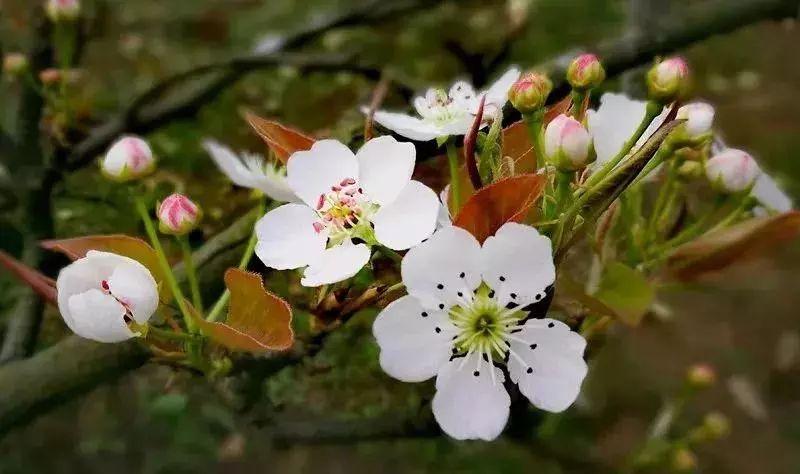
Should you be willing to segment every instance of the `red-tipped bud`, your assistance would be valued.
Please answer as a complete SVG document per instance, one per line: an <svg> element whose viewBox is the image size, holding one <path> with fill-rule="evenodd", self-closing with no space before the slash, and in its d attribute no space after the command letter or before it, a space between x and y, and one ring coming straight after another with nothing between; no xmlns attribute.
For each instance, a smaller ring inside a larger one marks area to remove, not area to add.
<svg viewBox="0 0 800 474"><path fill-rule="evenodd" d="M727 149L716 155L707 161L705 166L706 176L717 191L724 193L736 193L741 192L750 188L761 173L761 172L754 158L746 152L735 149Z"/></svg>
<svg viewBox="0 0 800 474"><path fill-rule="evenodd" d="M3 72L12 76L17 76L23 73L28 68L28 62L26 56L20 53L7 53L3 59Z"/></svg>
<svg viewBox="0 0 800 474"><path fill-rule="evenodd" d="M685 60L679 57L671 57L655 65L648 71L646 79L649 99L665 104L671 103L683 96L688 88L689 80L689 68Z"/></svg>
<svg viewBox="0 0 800 474"><path fill-rule="evenodd" d="M519 79L512 85L509 91L509 99L513 106L523 114L531 113L541 109L545 105L547 98L552 90L553 86L551 81L546 75L536 72L528 72L521 75Z"/></svg>
<svg viewBox="0 0 800 474"><path fill-rule="evenodd" d="M52 22L73 21L80 15L81 7L79 0L48 0L45 8L47 16Z"/></svg>
<svg viewBox="0 0 800 474"><path fill-rule="evenodd" d="M45 85L54 85L58 83L63 79L63 75L61 71L57 69L53 68L48 68L40 71L39 76L40 81Z"/></svg>
<svg viewBox="0 0 800 474"><path fill-rule="evenodd" d="M563 114L557 117L549 123L545 131L544 140L544 151L549 161L558 169L564 171L575 171L585 168L594 158L592 151L592 138L586 129L577 120Z"/></svg>
<svg viewBox="0 0 800 474"><path fill-rule="evenodd" d="M183 195L175 193L167 197L159 206L157 210L157 214L159 221L159 229L162 233L174 235L184 235L196 228L202 217L201 209L187 197Z"/></svg>
<svg viewBox="0 0 800 474"><path fill-rule="evenodd" d="M699 388L707 388L714 384L716 380L716 374L714 370L711 366L704 364L698 364L690 367L687 373L687 381L693 386Z"/></svg>
<svg viewBox="0 0 800 474"><path fill-rule="evenodd" d="M728 435L731 430L731 423L728 417L721 413L717 412L709 412L704 418L702 428L708 435L709 440L714 440L722 438Z"/></svg>
<svg viewBox="0 0 800 474"><path fill-rule="evenodd" d="M127 136L120 139L111 146L106 155L101 162L101 170L105 176L115 181L123 182L138 179L151 173L155 168L155 158L150 147L147 142L138 137L132 136Z"/></svg>
<svg viewBox="0 0 800 474"><path fill-rule="evenodd" d="M598 57L593 54L582 54L572 61L567 70L567 80L572 87L577 90L586 90L599 86L605 79L605 71Z"/></svg>

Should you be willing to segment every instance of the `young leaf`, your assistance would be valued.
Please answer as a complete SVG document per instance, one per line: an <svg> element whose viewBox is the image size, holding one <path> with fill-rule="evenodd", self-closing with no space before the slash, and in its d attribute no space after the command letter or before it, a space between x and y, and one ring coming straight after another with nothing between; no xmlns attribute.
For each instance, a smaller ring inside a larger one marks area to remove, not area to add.
<svg viewBox="0 0 800 474"><path fill-rule="evenodd" d="M26 284L37 294L48 303L55 304L57 299L56 285L54 280L16 259L0 249L0 265L6 267L11 274L15 276L18 280Z"/></svg>
<svg viewBox="0 0 800 474"><path fill-rule="evenodd" d="M290 305L282 299L266 290L259 275L231 267L225 274L224 278L226 286L231 293L228 317L224 323L206 321L194 312L193 317L203 332L216 342L233 351L261 352L286 350L292 346L294 341L294 334L291 327L292 313Z"/></svg>
<svg viewBox="0 0 800 474"><path fill-rule="evenodd" d="M482 183L475 156L477 136L480 129L484 111L485 101L485 94L481 98L475 117L471 126L464 138L464 143L463 152L467 170L474 189L478 190L482 187Z"/></svg>
<svg viewBox="0 0 800 474"><path fill-rule="evenodd" d="M651 284L643 274L619 262L611 262L604 270L598 290L594 296L614 311L622 322L632 326L638 325L651 306L655 297L655 292Z"/></svg>
<svg viewBox="0 0 800 474"><path fill-rule="evenodd" d="M308 150L314 144L315 139L301 132L281 124L275 121L262 118L246 110L244 114L246 120L257 134L261 137L280 160L285 163L294 152Z"/></svg>
<svg viewBox="0 0 800 474"><path fill-rule="evenodd" d="M481 242L493 235L504 224L508 222L521 222L526 216L531 207L541 194L546 181L546 176L542 174L525 174L498 181L475 192L466 202L454 220L453 224L471 232Z"/></svg>
<svg viewBox="0 0 800 474"><path fill-rule="evenodd" d="M58 240L47 240L39 243L43 248L61 253L74 260L84 257L88 251L92 250L108 252L128 257L139 262L148 269L158 284L161 301L166 303L172 300L172 296L154 250L149 244L140 239L125 235L115 234L113 235L103 235L89 236Z"/></svg>
<svg viewBox="0 0 800 474"><path fill-rule="evenodd" d="M616 312L596 297L586 293L582 285L568 276L561 273L558 276L556 284L556 297L575 301L594 314L599 315L617 318Z"/></svg>
<svg viewBox="0 0 800 474"><path fill-rule="evenodd" d="M682 280L692 280L710 273L724 269L736 263L762 255L776 248L781 244L800 235L800 212L792 211L772 216L753 218L719 231L702 236L678 248L669 257L667 263L667 272L676 278Z"/></svg>

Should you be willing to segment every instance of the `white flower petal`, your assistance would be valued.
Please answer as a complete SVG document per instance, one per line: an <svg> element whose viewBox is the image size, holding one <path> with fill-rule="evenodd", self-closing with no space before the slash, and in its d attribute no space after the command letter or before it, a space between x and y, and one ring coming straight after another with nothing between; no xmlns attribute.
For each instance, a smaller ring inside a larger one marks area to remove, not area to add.
<svg viewBox="0 0 800 474"><path fill-rule="evenodd" d="M384 127L412 140L426 141L434 139L438 137L448 135L441 128L421 119L404 114L384 111L376 111L373 117L374 121Z"/></svg>
<svg viewBox="0 0 800 474"><path fill-rule="evenodd" d="M519 79L520 71L517 67L512 67L501 76L497 81L493 83L485 93L486 99L486 104L492 104L500 108L502 108L508 100L508 93L512 85Z"/></svg>
<svg viewBox="0 0 800 474"><path fill-rule="evenodd" d="M449 197L449 184L444 188L439 195L440 202L439 211L437 217L437 227L439 228L446 227L452 225L452 218L450 212L448 203Z"/></svg>
<svg viewBox="0 0 800 474"><path fill-rule="evenodd" d="M140 263L134 260L125 258L127 261L118 265L107 280L111 294L127 305L136 321L141 324L146 323L157 309L159 302L158 289L157 284L150 272Z"/></svg>
<svg viewBox="0 0 800 474"><path fill-rule="evenodd" d="M767 174L762 172L757 179L751 192L753 196L765 209L756 208L754 212L761 215L765 215L768 210L779 212L789 212L792 208L792 200L786 193L782 191L774 179Z"/></svg>
<svg viewBox="0 0 800 474"><path fill-rule="evenodd" d="M553 262L551 240L530 226L516 223L507 223L498 230L495 235L485 240L482 251L483 279L497 294L498 302L503 306L512 301L522 306L544 299L546 288L555 281L555 267Z"/></svg>
<svg viewBox="0 0 800 474"><path fill-rule="evenodd" d="M269 212L258 221L255 228L258 240L255 252L266 266L279 270L294 269L306 266L319 258L325 249L327 238L327 231L317 233L313 227L313 223L318 221L318 215L310 208L302 204L290 203L279 207Z"/></svg>
<svg viewBox="0 0 800 474"><path fill-rule="evenodd" d="M451 87L448 93L449 98L454 102L464 104L471 104L477 97L476 91L472 85L465 81L456 81Z"/></svg>
<svg viewBox="0 0 800 474"><path fill-rule="evenodd" d="M388 305L376 318L373 325L373 333L380 348L380 364L384 371L393 378L406 382L420 382L435 376L439 370L451 357L451 342L454 329L446 312L425 310L415 298L407 295L402 297Z"/></svg>
<svg viewBox="0 0 800 474"><path fill-rule="evenodd" d="M97 289L90 289L88 291L70 296L68 302L69 312L72 316L73 322L72 330L78 335L85 338L107 343L122 342L135 336L124 321L126 310L115 298Z"/></svg>
<svg viewBox="0 0 800 474"><path fill-rule="evenodd" d="M356 154L359 168L358 183L371 201L383 205L393 202L408 184L414 169L415 164L416 150L413 144L408 142L397 142L392 136L383 136L368 140Z"/></svg>
<svg viewBox="0 0 800 474"><path fill-rule="evenodd" d="M364 244L353 245L350 241L326 250L306 268L301 282L302 286L313 287L335 283L352 277L369 261L370 255L369 247Z"/></svg>
<svg viewBox="0 0 800 474"><path fill-rule="evenodd" d="M375 236L380 243L393 250L405 250L420 243L434 232L440 205L436 195L430 188L417 181L409 181L396 200L387 205L382 206L371 218L371 222L374 224Z"/></svg>
<svg viewBox="0 0 800 474"><path fill-rule="evenodd" d="M436 391L432 403L432 410L436 420L444 432L457 440L476 439L491 441L499 436L507 423L510 404L510 398L503 385L505 377L501 370L486 362L480 356L472 355L467 360L455 359L444 365L438 374L436 382ZM490 371L494 371L493 378Z"/></svg>
<svg viewBox="0 0 800 474"><path fill-rule="evenodd" d="M289 185L293 192L307 204L312 207L317 205L320 195L330 192L332 186L337 186L346 178L356 179L358 175L358 163L353 153L343 144L335 140L318 140L308 151L298 151L291 155L287 163L287 177Z"/></svg>
<svg viewBox="0 0 800 474"><path fill-rule="evenodd" d="M481 253L480 244L467 230L451 226L437 231L426 241L408 251L401 264L402 279L409 294L418 298L424 307L432 309L447 309L467 295L471 296L472 291L480 285Z"/></svg>
<svg viewBox="0 0 800 474"><path fill-rule="evenodd" d="M255 187L254 179L250 170L248 170L236 154L229 148L213 140L204 140L202 145L221 171L235 184L242 187L251 188Z"/></svg>
<svg viewBox="0 0 800 474"><path fill-rule="evenodd" d="M519 385L520 391L538 408L552 412L561 412L570 406L577 397L587 372L587 366L583 358L586 341L562 322L550 319L528 320L522 330L516 336L524 342L512 341L511 349L522 361L513 356L509 359L508 368L511 380Z"/></svg>
<svg viewBox="0 0 800 474"><path fill-rule="evenodd" d="M459 117L455 117L450 121L442 124L440 128L441 136L457 136L464 135L469 132L475 117L469 114L465 114ZM485 128L488 124L484 123L480 128Z"/></svg>

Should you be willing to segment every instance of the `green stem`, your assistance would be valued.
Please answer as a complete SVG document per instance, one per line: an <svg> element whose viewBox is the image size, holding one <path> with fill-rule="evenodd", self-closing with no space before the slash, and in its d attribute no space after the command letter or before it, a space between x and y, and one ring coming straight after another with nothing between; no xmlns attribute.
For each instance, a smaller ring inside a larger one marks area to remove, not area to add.
<svg viewBox="0 0 800 474"><path fill-rule="evenodd" d="M196 337L190 334L180 333L150 326L148 329L148 336L151 335L155 336L161 339L177 342L192 342L196 340Z"/></svg>
<svg viewBox="0 0 800 474"><path fill-rule="evenodd" d="M702 234L709 222L717 212L725 203L727 196L719 196L710 210L691 225L686 228L675 237L664 244L662 247L658 248L659 251L666 251L683 244Z"/></svg>
<svg viewBox="0 0 800 474"><path fill-rule="evenodd" d="M624 144L617 154L601 168L591 175L579 192L584 192L600 182L624 159L642 136L655 118L660 114L663 107L659 104L649 100L647 103L645 116L634 133Z"/></svg>
<svg viewBox="0 0 800 474"><path fill-rule="evenodd" d="M459 166L458 153L453 139L449 139L446 144L446 149L448 160L450 179L450 189L449 187L450 201L453 203L454 215L457 214L461 204L461 190L459 172Z"/></svg>
<svg viewBox="0 0 800 474"><path fill-rule="evenodd" d="M586 91L573 90L571 94L572 110L572 115L577 121L582 122L583 120L583 105L586 95Z"/></svg>
<svg viewBox="0 0 800 474"><path fill-rule="evenodd" d="M196 327L190 316L185 304L185 299L181 290L177 282L158 238L156 231L145 204L140 196L134 196L135 206L144 224L147 235L155 251L160 266L169 287L176 301L188 330L192 332L196 331Z"/></svg>
<svg viewBox="0 0 800 474"><path fill-rule="evenodd" d="M206 319L211 322L217 321L220 317L230 298L230 293L227 288L215 303ZM239 269L244 270L248 265L254 253L258 239L254 229L253 233L251 235L246 248L240 260L238 267ZM258 215L262 214L265 207L265 203L263 198L261 198L258 207Z"/></svg>
<svg viewBox="0 0 800 474"><path fill-rule="evenodd" d="M677 177L677 163L673 160L669 165L663 185L660 187L647 228L648 236L653 239L657 239L657 224L660 220L667 206L668 202L675 192L676 181Z"/></svg>
<svg viewBox="0 0 800 474"><path fill-rule="evenodd" d="M394 261L396 263L400 263L403 257L397 252L384 246L380 246L379 249L380 253Z"/></svg>
<svg viewBox="0 0 800 474"><path fill-rule="evenodd" d="M183 255L183 260L186 270L187 280L188 280L192 297L192 302L195 308L199 313L203 314L203 303L198 281L191 248L187 236L177 236Z"/></svg>

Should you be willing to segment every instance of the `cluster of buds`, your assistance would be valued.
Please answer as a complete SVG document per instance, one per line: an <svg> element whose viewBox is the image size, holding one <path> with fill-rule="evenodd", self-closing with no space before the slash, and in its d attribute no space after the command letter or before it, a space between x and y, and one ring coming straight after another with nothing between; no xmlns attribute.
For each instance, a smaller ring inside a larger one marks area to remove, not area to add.
<svg viewBox="0 0 800 474"><path fill-rule="evenodd" d="M569 172L576 171L584 168L594 160L595 156L592 144L592 137L582 124L572 117L562 114L557 117L548 124L544 136L544 151L547 158L558 170Z"/></svg>
<svg viewBox="0 0 800 474"><path fill-rule="evenodd" d="M652 67L647 73L646 80L648 96L651 100L664 104L669 104L679 99L685 94L688 89L689 81L689 69L685 60L678 57L673 57L664 60Z"/></svg>
<svg viewBox="0 0 800 474"><path fill-rule="evenodd" d="M151 173L155 168L155 158L149 145L145 140L134 136L126 136L115 142L110 148L100 163L102 173L108 178L120 182L125 182L141 178Z"/></svg>
<svg viewBox="0 0 800 474"><path fill-rule="evenodd" d="M543 108L550 93L553 87L551 80L544 74L533 71L522 74L520 77L510 88L508 97L513 106L523 114L529 114L537 111Z"/></svg>
<svg viewBox="0 0 800 474"><path fill-rule="evenodd" d="M81 9L80 0L48 0L45 9L47 15L50 20L55 23L62 22L68 22L76 20L80 14Z"/></svg>
<svg viewBox="0 0 800 474"><path fill-rule="evenodd" d="M19 76L28 68L28 62L26 56L21 53L7 53L3 59L3 72L10 76Z"/></svg>
<svg viewBox="0 0 800 474"><path fill-rule="evenodd" d="M196 228L202 219L202 212L198 205L182 194L174 193L161 202L157 209L157 215L159 222L159 229L162 233L179 236L187 234Z"/></svg>
<svg viewBox="0 0 800 474"><path fill-rule="evenodd" d="M705 168L706 176L716 191L726 194L734 194L750 190L761 173L760 169L755 160L751 155L743 151L735 149L726 149L709 159L706 163Z"/></svg>
<svg viewBox="0 0 800 474"><path fill-rule="evenodd" d="M593 54L582 54L572 61L567 70L566 76L569 83L573 89L580 91L585 91L598 86L605 80L605 71L598 57Z"/></svg>

